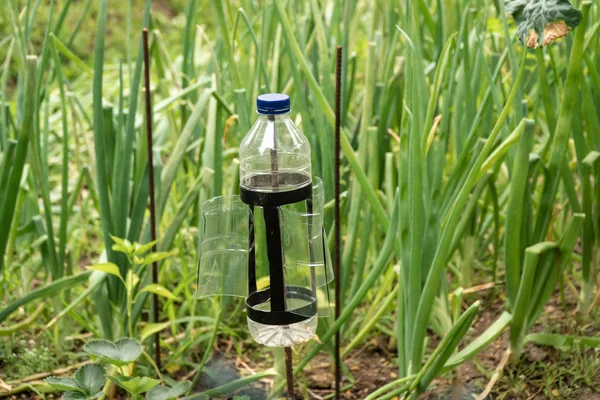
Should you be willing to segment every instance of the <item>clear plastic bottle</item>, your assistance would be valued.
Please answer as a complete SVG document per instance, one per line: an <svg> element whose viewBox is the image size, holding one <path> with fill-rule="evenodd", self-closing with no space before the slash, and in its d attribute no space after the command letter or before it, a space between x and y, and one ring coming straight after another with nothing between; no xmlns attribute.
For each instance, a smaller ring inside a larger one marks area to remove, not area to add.
<svg viewBox="0 0 600 400"><path fill-rule="evenodd" d="M267 196L277 193L296 191L311 185L311 151L309 141L290 119L290 99L286 94L268 94L257 97L258 119L240 144L240 182L242 191ZM317 315L307 315L299 322L277 325L264 324L248 318L249 331L256 342L272 347L287 347L310 340L314 336L317 326ZM269 253L271 292L269 300L251 307L264 312L279 311L291 312L304 306L301 299L288 297L284 281L283 253ZM281 248L280 237L280 221L276 220L274 232L267 224L267 232L256 232L256 235L266 234L268 246L272 246L275 240L275 248ZM271 218L279 219L278 208L263 208L265 219Z"/></svg>
<svg viewBox="0 0 600 400"><path fill-rule="evenodd" d="M288 96L280 94L268 94L257 97L257 105L259 117L240 145L240 178L241 186L249 190L261 192L276 192L293 190L311 184L311 151L309 141L290 119L290 101Z"/></svg>

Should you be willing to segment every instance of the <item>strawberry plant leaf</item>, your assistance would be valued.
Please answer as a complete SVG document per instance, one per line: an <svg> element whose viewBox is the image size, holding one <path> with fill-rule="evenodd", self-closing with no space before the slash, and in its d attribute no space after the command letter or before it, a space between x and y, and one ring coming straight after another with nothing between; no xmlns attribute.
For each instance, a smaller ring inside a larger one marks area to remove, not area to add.
<svg viewBox="0 0 600 400"><path fill-rule="evenodd" d="M185 394L191 385L191 382L187 381L177 383L170 388L163 386L156 386L149 391L146 396L146 400L170 400L177 399Z"/></svg>
<svg viewBox="0 0 600 400"><path fill-rule="evenodd" d="M84 351L106 360L108 362L117 366L124 366L136 360L142 353L142 347L138 340L128 338L123 338L114 343L110 341L102 339L94 340L89 341L84 347Z"/></svg>
<svg viewBox="0 0 600 400"><path fill-rule="evenodd" d="M62 396L62 400L87 400L88 396L80 392L72 391L67 391L69 392L65 392Z"/></svg>
<svg viewBox="0 0 600 400"><path fill-rule="evenodd" d="M78 385L84 392L88 396L92 396L99 392L102 388L105 382L105 371L100 365L96 364L89 364L83 366L76 371L74 378Z"/></svg>
<svg viewBox="0 0 600 400"><path fill-rule="evenodd" d="M124 389L128 392L134 397L146 392L156 386L160 383L158 380L147 377L133 377L121 376L111 377L109 376L110 381L116 385Z"/></svg>
<svg viewBox="0 0 600 400"><path fill-rule="evenodd" d="M64 378L56 377L52 376L45 379L45 382L54 388L58 390L67 391L75 391L83 393L83 390L80 388L75 380L71 378Z"/></svg>
<svg viewBox="0 0 600 400"><path fill-rule="evenodd" d="M168 400L173 399L178 397L171 396L169 392L170 388L163 386L157 386L153 388L146 394L146 400Z"/></svg>

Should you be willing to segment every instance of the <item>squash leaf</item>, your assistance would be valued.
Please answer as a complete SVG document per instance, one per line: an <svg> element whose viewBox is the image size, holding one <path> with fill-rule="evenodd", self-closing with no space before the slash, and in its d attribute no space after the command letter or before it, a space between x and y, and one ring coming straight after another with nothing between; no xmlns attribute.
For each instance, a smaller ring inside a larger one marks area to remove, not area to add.
<svg viewBox="0 0 600 400"><path fill-rule="evenodd" d="M582 12L572 6L568 0L506 0L506 11L512 15L518 27L518 35L521 41L530 48L536 48L539 46L545 46L560 38L565 36L579 25L582 19Z"/></svg>

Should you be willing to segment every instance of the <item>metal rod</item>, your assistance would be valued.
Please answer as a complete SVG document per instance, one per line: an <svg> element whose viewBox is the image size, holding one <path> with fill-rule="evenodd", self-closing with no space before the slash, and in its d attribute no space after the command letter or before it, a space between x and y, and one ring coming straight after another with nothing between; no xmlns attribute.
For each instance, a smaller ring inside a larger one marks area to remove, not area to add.
<svg viewBox="0 0 600 400"><path fill-rule="evenodd" d="M281 245L281 234L279 216L279 208L269 209L265 208L264 212L267 234L269 263L270 267L271 297L271 309L275 311L285 311L286 307L285 278L283 272L283 263ZM278 165L277 142L276 119L275 115L268 115L268 120L273 122L273 147L270 151L271 171L271 183L275 192L279 187L279 174ZM292 352L290 347L285 347L285 363L288 398L293 400L294 396L294 383L292 359ZM274 287L274 284L280 287ZM270 214L274 211L274 215Z"/></svg>
<svg viewBox="0 0 600 400"><path fill-rule="evenodd" d="M293 365L292 362L292 351L290 347L285 347L285 366L286 370L287 390L288 399L295 399L294 388Z"/></svg>
<svg viewBox="0 0 600 400"><path fill-rule="evenodd" d="M335 225L334 252L335 256L334 265L335 297L335 320L339 319L340 315L341 302L340 283L340 259L341 237L340 198L340 118L341 96L341 80L342 46L337 46L336 67L335 111L335 175L334 179L335 183L335 206L334 213ZM340 346L340 329L335 333L335 399L339 400L341 395L341 369Z"/></svg>
<svg viewBox="0 0 600 400"><path fill-rule="evenodd" d="M275 191L277 191L279 187L279 179L277 147L276 126L276 120L275 115L268 115L268 120L273 122L273 147L270 151L271 173L271 184Z"/></svg>
<svg viewBox="0 0 600 400"><path fill-rule="evenodd" d="M150 67L149 56L148 29L144 28L142 33L143 39L144 72L145 82L145 103L146 125L148 169L149 191L150 225L150 229L151 241L156 241L156 215L154 181L153 159L152 146L153 148L152 119L151 93L150 88ZM155 362L158 369L161 370L160 347L160 340L159 333L154 334L155 355ZM159 302L157 294L153 294L153 318L156 324L159 319ZM156 262L152 264L152 283L158 284L158 270ZM156 243L152 248L153 253L157 251Z"/></svg>

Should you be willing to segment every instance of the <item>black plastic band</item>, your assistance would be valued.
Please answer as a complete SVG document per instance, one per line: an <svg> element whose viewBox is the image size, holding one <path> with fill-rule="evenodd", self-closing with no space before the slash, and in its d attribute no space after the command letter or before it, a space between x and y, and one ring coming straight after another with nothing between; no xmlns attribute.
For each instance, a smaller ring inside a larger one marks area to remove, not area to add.
<svg viewBox="0 0 600 400"><path fill-rule="evenodd" d="M240 198L245 204L263 207L277 207L289 204L291 204L303 201L312 197L312 186L310 183L305 186L294 190L277 192L259 192L247 189L243 186L240 186Z"/></svg>
<svg viewBox="0 0 600 400"><path fill-rule="evenodd" d="M256 276L255 245L254 218L254 206L250 206L249 215L249 243L248 268L248 293L254 293L257 289Z"/></svg>
<svg viewBox="0 0 600 400"><path fill-rule="evenodd" d="M281 227L278 207L265 207L263 210L265 225L265 232L267 247L267 254L269 267L270 285L270 298L271 312L282 312L286 310L285 278L284 276L283 257L281 231Z"/></svg>
<svg viewBox="0 0 600 400"><path fill-rule="evenodd" d="M314 294L310 289L294 286L286 286L286 297L289 299L303 299L309 303L304 306L293 310L281 311L264 311L253 308L270 300L271 297L270 288L255 292L251 294L247 297L246 302L247 315L250 320L267 325L288 325L305 321L317 315L317 300Z"/></svg>

